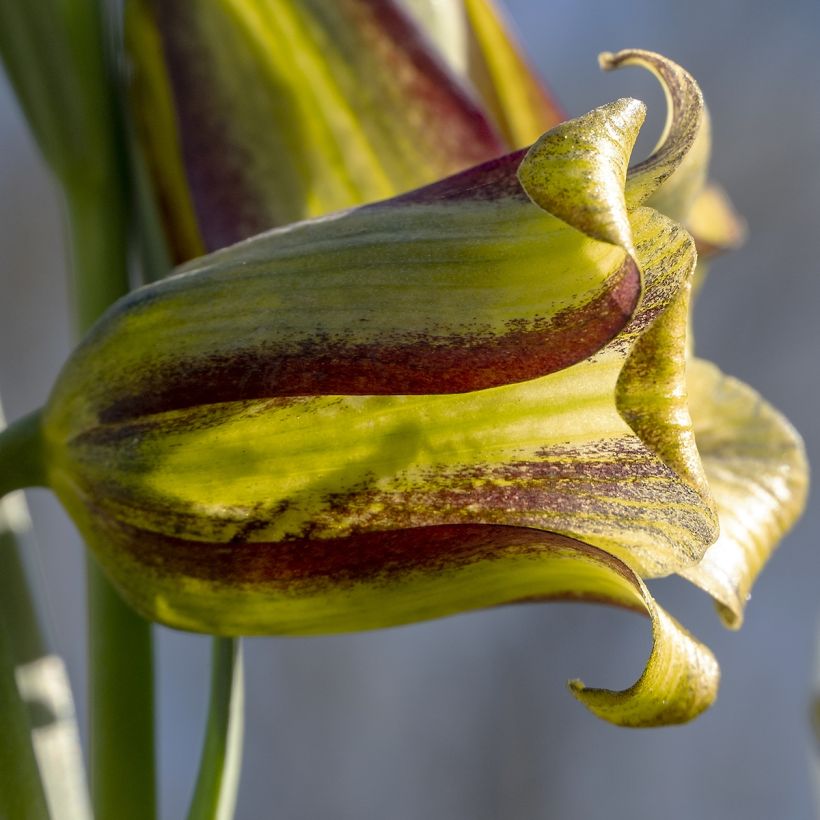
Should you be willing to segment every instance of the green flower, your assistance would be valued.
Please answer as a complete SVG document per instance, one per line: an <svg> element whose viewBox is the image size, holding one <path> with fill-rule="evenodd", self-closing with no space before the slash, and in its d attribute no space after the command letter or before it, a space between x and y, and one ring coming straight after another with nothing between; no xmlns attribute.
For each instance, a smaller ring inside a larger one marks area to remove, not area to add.
<svg viewBox="0 0 820 820"><path fill-rule="evenodd" d="M713 655L654 603L642 579L678 572L712 593L729 625L738 625L751 581L804 504L806 473L802 444L788 423L750 390L689 355L686 338L697 243L682 225L704 225L710 247L728 243L736 224L716 189L705 187L709 124L699 90L689 74L659 55L635 50L603 57L606 67L638 63L657 73L672 104L666 133L649 159L626 169L645 110L636 100L622 99L547 131L529 150L497 155L537 136L528 131L556 113L485 0L466 2L474 63L473 92L457 82L393 4L225 1L220 3L132 3L130 22L137 77L136 108L158 128L143 130L148 160L178 260L216 250L122 300L103 317L67 363L40 421L46 477L118 589L142 614L171 626L220 634L313 634L382 627L506 603L563 598L595 600L643 611L653 620L654 647L641 679L624 693L571 685L577 697L602 718L641 727L689 720L711 704L718 684ZM428 183L426 187L327 216L328 212ZM218 251L221 246L273 225L283 226Z"/></svg>

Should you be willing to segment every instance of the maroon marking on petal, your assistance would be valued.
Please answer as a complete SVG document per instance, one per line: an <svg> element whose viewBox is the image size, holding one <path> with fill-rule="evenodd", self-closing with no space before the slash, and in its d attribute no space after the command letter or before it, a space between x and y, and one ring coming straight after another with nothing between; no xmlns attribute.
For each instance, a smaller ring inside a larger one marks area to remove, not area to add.
<svg viewBox="0 0 820 820"><path fill-rule="evenodd" d="M297 150L287 144L277 124L252 135L245 124L232 122L231 104L220 80L211 47L199 30L197 4L186 0L156 0L154 6L174 98L183 160L201 234L207 251L220 249L268 229L306 217L308 193ZM502 153L506 148L478 104L452 74L408 16L391 0L334 0L333 15L343 16L358 49L370 59L375 69L356 80L376 100L387 95L407 101L406 129L424 149L421 154L436 159L437 176L451 173ZM259 88L250 88L248 97L274 95L283 116L296 120L298 90L283 83L274 88L272 77L259 75ZM269 178L260 178L254 155L263 151L280 158ZM330 24L317 11L303 10L317 29ZM335 33L329 28L322 33L333 43ZM352 68L364 75L368 62ZM351 193L350 206L357 204L356 195ZM364 125L368 125L365 106Z"/></svg>
<svg viewBox="0 0 820 820"><path fill-rule="evenodd" d="M316 395L421 395L468 392L532 379L566 368L590 356L607 344L629 321L640 295L640 274L629 258L600 295L582 307L567 310L544 322L535 321L523 327L514 324L505 335L484 337L463 335L441 339L418 338L368 345L354 345L317 335L283 348L256 348L160 366L143 378L137 393L120 398L102 410L99 417L104 424L125 421L145 415L222 402Z"/></svg>
<svg viewBox="0 0 820 820"><path fill-rule="evenodd" d="M398 575L413 573L439 574L481 561L516 556L534 556L550 552L580 553L609 566L634 583L633 577L625 566L604 551L564 536L534 529L493 525L433 526L353 535L334 539L301 539L278 542L217 543L196 541L150 532L108 519L97 512L97 521L116 547L125 550L140 564L162 575L175 575L233 586L254 585L286 586L309 583L343 586L361 582L387 581Z"/></svg>
<svg viewBox="0 0 820 820"><path fill-rule="evenodd" d="M394 198L384 203L376 203L373 207L390 207L390 203L425 203L458 200L496 200L504 198L512 198L529 202L529 197L523 189L517 177L517 171L529 148L524 148L492 159L431 184Z"/></svg>
<svg viewBox="0 0 820 820"><path fill-rule="evenodd" d="M424 113L424 124L420 136L432 135L429 140L431 152L439 155L450 172L476 164L503 153L506 147L480 106L449 68L423 32L395 0L344 0L344 6L362 34L366 48L377 54L385 76L389 78L387 88Z"/></svg>
<svg viewBox="0 0 820 820"><path fill-rule="evenodd" d="M257 181L248 172L253 166L233 131L231 117L225 113L230 101L224 100L213 58L198 29L196 4L186 0L160 0L154 3L154 11L162 39L169 78L173 92L184 165L202 237L207 251L219 249L287 220L277 218L276 208L262 197ZM282 169L292 183L296 177L285 162Z"/></svg>

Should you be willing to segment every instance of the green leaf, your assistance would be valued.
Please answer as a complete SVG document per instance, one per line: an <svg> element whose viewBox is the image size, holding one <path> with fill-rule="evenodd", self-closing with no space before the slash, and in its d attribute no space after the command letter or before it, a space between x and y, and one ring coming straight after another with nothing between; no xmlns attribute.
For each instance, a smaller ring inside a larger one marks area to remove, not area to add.
<svg viewBox="0 0 820 820"><path fill-rule="evenodd" d="M63 184L69 188L94 186L94 182L104 185L106 164L117 151L111 138L111 123L114 117L105 73L99 10L94 0L75 0L69 3L58 0L45 0L35 7L12 0L0 0L0 56L43 155Z"/></svg>

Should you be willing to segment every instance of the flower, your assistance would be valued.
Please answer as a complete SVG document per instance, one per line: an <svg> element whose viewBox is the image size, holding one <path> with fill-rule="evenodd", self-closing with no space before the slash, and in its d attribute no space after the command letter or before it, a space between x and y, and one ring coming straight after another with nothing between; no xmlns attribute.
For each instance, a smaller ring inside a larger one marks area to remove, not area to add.
<svg viewBox="0 0 820 820"><path fill-rule="evenodd" d="M48 478L120 592L145 615L176 627L222 634L304 634L374 628L514 601L578 597L634 608L651 616L655 645L642 678L626 692L588 689L576 682L572 691L597 714L616 723L640 726L689 720L712 702L719 677L710 653L653 602L642 578L680 572L715 596L728 622L737 624L749 584L775 542L801 509L806 474L799 438L753 391L723 377L711 365L690 361L687 378L686 328L696 242L651 203L695 225L715 190L703 194L708 125L699 90L689 74L655 53L627 51L603 60L610 67L635 62L658 73L672 102L670 124L657 150L626 173L644 107L632 99L618 101L546 132L528 151L511 152L399 197L286 226L190 262L177 275L127 296L100 321L64 369L43 416ZM333 139L297 152L297 162L317 163L295 201L292 188L263 185L257 172L206 178L221 162L154 144L154 167L172 169L161 177L166 202L181 201L191 191L178 245L216 247L258 226L246 214L276 222L290 218L283 204L322 211L339 205L332 182L357 170L333 158ZM371 162L347 197L368 199L366 185L385 178L395 136L380 147L372 126L380 118L405 125L400 105L390 117L377 104L346 117L315 105L303 116L279 121L290 136L318 110L333 126L340 116L369 150ZM303 57L342 68L387 52L371 45L408 19L370 28L374 5L344 1L328 27L357 44L325 59L314 42ZM445 89L447 110L470 133L482 135L477 148L496 154L488 119L468 106L455 83L430 87ZM324 18L311 4L284 4L292 15L263 21L313 23L279 33L283 44ZM490 7L469 2L476 39L492 35L507 43ZM457 153L421 151L419 161L435 176ZM318 68L302 90L304 97L336 86ZM167 78L151 87L167 113L174 110ZM255 118L243 110L228 121L242 136ZM495 119L507 140L517 139L527 127ZM421 79L447 74L439 63L424 62ZM497 111L503 111L506 87L495 72ZM513 62L512 76L530 83L523 62ZM138 42L157 34L144 15ZM162 4L172 24L185 5ZM274 192L249 198L244 184ZM690 420L687 391L698 399ZM402 189L399 173L386 186Z"/></svg>
<svg viewBox="0 0 820 820"><path fill-rule="evenodd" d="M344 0L337 2L207 2L131 0L127 8L127 34L134 67L134 112L177 263L213 251L270 228L382 198L423 185L502 154L506 145L471 94L449 71L397 3Z"/></svg>

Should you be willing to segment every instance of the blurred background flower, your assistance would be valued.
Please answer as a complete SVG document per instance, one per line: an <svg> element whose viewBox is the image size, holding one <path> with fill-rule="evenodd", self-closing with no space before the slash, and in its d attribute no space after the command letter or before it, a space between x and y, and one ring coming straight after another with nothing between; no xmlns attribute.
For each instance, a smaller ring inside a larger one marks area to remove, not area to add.
<svg viewBox="0 0 820 820"><path fill-rule="evenodd" d="M725 670L720 707L690 727L651 735L625 735L595 722L558 698L568 668L590 679L628 683L649 649L646 626L627 615L589 608L528 607L464 617L430 626L359 636L292 642L248 641L250 733L238 817L256 817L275 802L283 817L311 816L412 818L594 816L604 800L610 817L649 816L663 799L667 816L810 816L807 708L820 559L810 550L818 524L811 512L757 586L743 633L724 633L706 597L673 581L654 585L662 602L715 650ZM698 350L775 401L817 448L817 336L813 321L818 285L813 272L820 254L812 224L820 190L812 154L820 138L813 37L820 15L814 4L794 2L780 9L729 1L708 5L708 27L691 9L632 2L616 5L510 2L531 53L572 116L626 93L646 100L659 128L664 106L652 79L621 71L616 79L598 74L593 56L601 50L636 44L667 52L697 76L715 116L713 175L726 186L751 226L748 246L717 263L696 310ZM0 326L4 351L0 371L11 418L34 405L46 391L68 348L66 328L57 334L64 312L61 233L50 184L43 179L7 91L0 129L4 159L0 173L3 196L0 240L12 251L5 261ZM187 798L206 693L201 679L205 642L165 632L161 641L163 767L166 774L164 816L179 817ZM66 654L83 710L81 548L50 498L33 495L40 538L49 557L47 581L60 650ZM11 346L17 338L29 341L24 357ZM650 123L643 153L654 137ZM179 663L189 652L198 662Z"/></svg>

